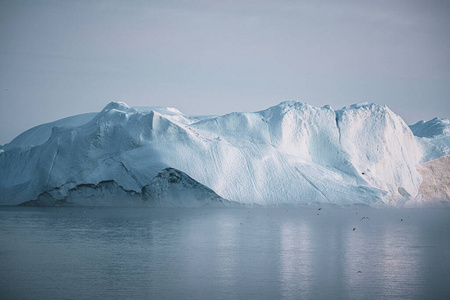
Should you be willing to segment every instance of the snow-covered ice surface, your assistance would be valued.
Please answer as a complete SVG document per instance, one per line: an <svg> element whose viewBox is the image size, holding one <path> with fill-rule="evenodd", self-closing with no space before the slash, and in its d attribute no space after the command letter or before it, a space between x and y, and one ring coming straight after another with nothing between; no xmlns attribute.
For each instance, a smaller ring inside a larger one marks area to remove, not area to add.
<svg viewBox="0 0 450 300"><path fill-rule="evenodd" d="M441 135L446 135L446 136L450 135L450 123L449 119L443 119L438 117L426 122L422 120L413 125L409 126L415 136L420 137L427 137L429 138Z"/></svg>
<svg viewBox="0 0 450 300"><path fill-rule="evenodd" d="M422 159L422 162L426 162L450 154L450 123L449 119L435 118L431 120L426 122L422 121L410 126L411 129L415 136L417 136L420 143L424 149L425 154Z"/></svg>
<svg viewBox="0 0 450 300"><path fill-rule="evenodd" d="M85 114L77 115L52 122L40 125L32 128L24 132L18 136L12 141L4 146L4 150L11 149L17 147L24 147L41 145L47 141L51 135L52 131L54 127L62 127L79 126L84 124L90 121L98 113L87 113Z"/></svg>
<svg viewBox="0 0 450 300"><path fill-rule="evenodd" d="M364 203L370 204L402 205L417 198L421 177L416 167L429 152L400 117L385 106L364 103L337 110L327 106L320 108L297 102L284 102L259 112L232 113L222 116L188 116L173 108L162 107L132 108L123 103L112 102L97 114L86 114L39 126L29 130L2 148L0 155L0 204L15 204L38 199L39 195L48 192L59 195L56 199L61 200L76 192L78 200L91 195L76 187L92 187L108 181L110 193L125 191L142 197L145 189L163 169L174 168L226 199L246 204L278 205L317 202L336 204ZM96 196L99 205L108 205L108 198ZM122 205L128 205L134 201L125 197ZM448 135L441 135L444 144L449 142ZM160 193L170 195L169 190Z"/></svg>

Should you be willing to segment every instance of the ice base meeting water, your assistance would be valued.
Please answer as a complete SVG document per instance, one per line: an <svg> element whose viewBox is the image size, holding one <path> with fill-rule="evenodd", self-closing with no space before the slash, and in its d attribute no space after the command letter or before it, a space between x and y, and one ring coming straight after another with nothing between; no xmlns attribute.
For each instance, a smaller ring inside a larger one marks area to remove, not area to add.
<svg viewBox="0 0 450 300"><path fill-rule="evenodd" d="M343 208L273 208L193 209L85 208L46 208L0 207L0 292L2 299L275 299L442 299L450 297L450 209L381 209L354 206Z"/></svg>

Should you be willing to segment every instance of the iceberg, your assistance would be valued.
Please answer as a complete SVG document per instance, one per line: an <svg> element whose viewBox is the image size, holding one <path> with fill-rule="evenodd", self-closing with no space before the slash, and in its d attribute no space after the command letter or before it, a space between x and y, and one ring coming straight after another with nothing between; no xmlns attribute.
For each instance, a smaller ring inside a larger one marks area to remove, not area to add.
<svg viewBox="0 0 450 300"><path fill-rule="evenodd" d="M422 146L424 150L424 154L422 158L422 163L437 159L446 155L450 155L450 123L449 119L435 118L431 120L426 122L422 120L413 125L409 126L415 136L417 136L419 142Z"/></svg>
<svg viewBox="0 0 450 300"><path fill-rule="evenodd" d="M28 203L63 201L80 205L121 205L174 206L233 205L237 203L247 205L269 205L319 203L343 205L354 204L401 206L424 198L418 191L423 178L416 167L420 164L448 154L449 135L415 136L414 132L426 132L424 123L408 127L404 121L387 107L371 103L362 103L334 111L330 106L316 107L300 102L288 101L258 112L237 112L219 116L189 116L172 107L132 107L120 102L111 102L101 112L75 116L35 127L21 134L10 143L3 146L0 155L0 204L9 205ZM431 144L440 150L430 150Z"/></svg>

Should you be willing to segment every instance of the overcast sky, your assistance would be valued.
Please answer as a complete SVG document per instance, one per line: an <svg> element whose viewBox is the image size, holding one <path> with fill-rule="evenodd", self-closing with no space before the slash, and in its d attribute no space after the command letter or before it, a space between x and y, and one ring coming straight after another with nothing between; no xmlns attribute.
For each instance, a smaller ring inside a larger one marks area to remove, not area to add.
<svg viewBox="0 0 450 300"><path fill-rule="evenodd" d="M223 114L235 111L257 111L287 100L296 100L319 106L329 104L335 109L364 101L386 104L409 124L435 117L450 118L450 1L377 0L331 1L244 1L135 1L88 1L42 1L0 0L0 144L7 143L29 127L79 113L99 111L110 101L123 101L132 106L173 106L187 114Z"/></svg>

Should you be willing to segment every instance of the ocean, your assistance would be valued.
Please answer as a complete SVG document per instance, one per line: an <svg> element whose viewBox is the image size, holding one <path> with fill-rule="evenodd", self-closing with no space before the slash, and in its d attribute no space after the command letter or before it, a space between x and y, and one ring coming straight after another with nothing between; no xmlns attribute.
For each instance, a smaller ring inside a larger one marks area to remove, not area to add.
<svg viewBox="0 0 450 300"><path fill-rule="evenodd" d="M382 209L355 205L342 208L330 207L222 208L132 208L71 207L55 208L17 207L0 207L0 299L446 299L450 299L450 209Z"/></svg>

